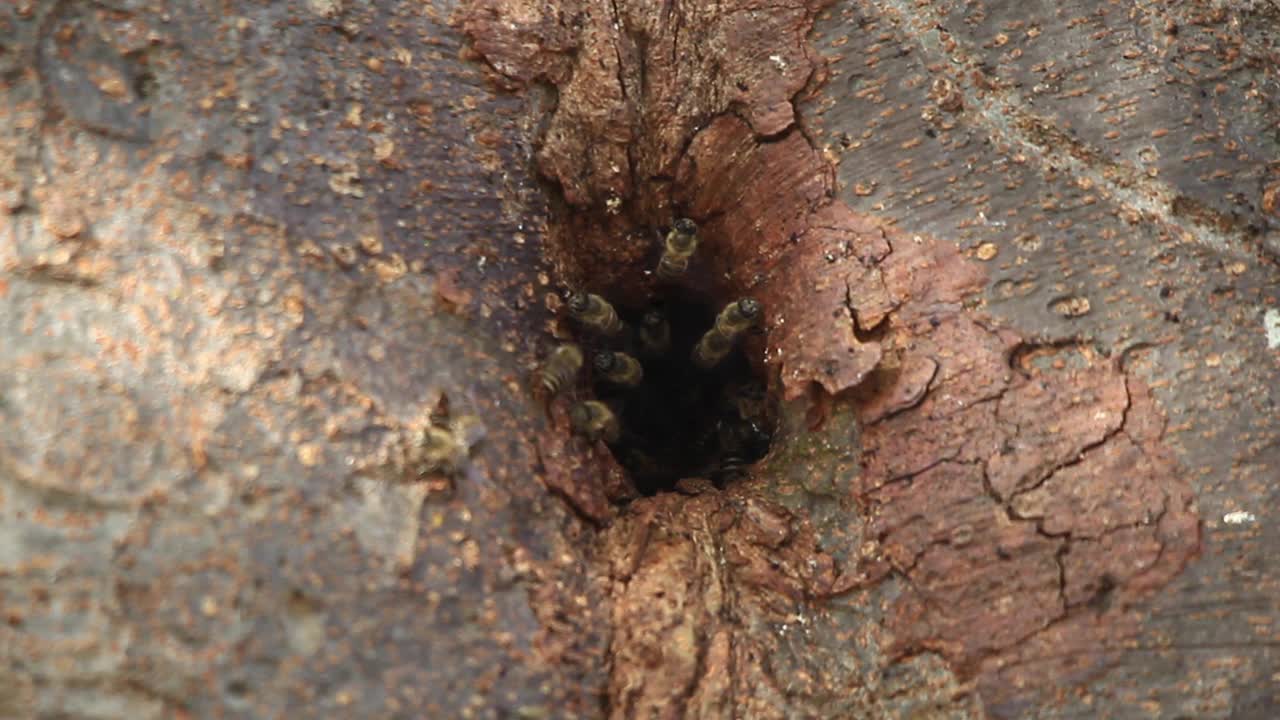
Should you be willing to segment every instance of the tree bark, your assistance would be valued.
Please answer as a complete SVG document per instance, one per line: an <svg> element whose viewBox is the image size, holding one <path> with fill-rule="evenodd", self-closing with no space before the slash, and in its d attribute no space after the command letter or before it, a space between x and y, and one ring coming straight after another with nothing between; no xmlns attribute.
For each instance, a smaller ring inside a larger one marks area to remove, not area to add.
<svg viewBox="0 0 1280 720"><path fill-rule="evenodd" d="M565 0L204 2L23 1L0 8L0 686L0 717L751 717L1273 717L1280 709L1276 639L1280 574L1269 508L1280 477L1280 163L1280 9L1266 2L1009 4L723 0L719 3ZM712 302L758 298L766 319L743 349L779 407L769 455L727 484L694 477L646 498L608 448L570 433L570 397L540 398L530 376L555 344L580 335L562 316L560 290L586 287L624 308L643 308L672 292L651 273L659 236L676 216L697 220L701 244L681 290ZM427 437L453 437L446 460L428 462Z"/></svg>

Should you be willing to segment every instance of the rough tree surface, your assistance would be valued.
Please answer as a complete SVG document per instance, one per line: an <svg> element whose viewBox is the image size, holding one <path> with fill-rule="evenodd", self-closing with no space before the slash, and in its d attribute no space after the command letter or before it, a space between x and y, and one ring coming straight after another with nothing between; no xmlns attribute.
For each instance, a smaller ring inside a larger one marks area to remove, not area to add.
<svg viewBox="0 0 1280 720"><path fill-rule="evenodd" d="M287 3L133 0L14 0L0 13L0 718L340 717L823 718L1270 718L1280 714L1280 412L1280 7L1263 1L1018 3L861 1L321 0ZM687 283L722 299L748 294L763 301L766 331L746 344L783 411L769 456L724 489L691 477L671 492L640 498L605 446L569 436L565 399L545 405L529 391L529 373L565 330L557 290L584 285L632 302L654 297L655 234L679 214L699 221L703 243ZM455 473L423 473L415 458L425 428L464 416L480 419Z"/></svg>

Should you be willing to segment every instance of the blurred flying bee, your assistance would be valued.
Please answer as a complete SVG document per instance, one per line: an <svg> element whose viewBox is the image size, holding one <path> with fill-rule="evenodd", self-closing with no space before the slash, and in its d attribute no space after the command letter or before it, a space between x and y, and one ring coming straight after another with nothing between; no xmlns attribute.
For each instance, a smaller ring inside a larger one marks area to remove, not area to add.
<svg viewBox="0 0 1280 720"><path fill-rule="evenodd" d="M537 377L541 387L546 393L548 397L555 395L565 386L572 383L576 375L582 367L584 362L584 356L579 347L573 344L567 343L558 346L550 355L542 367L538 370Z"/></svg>
<svg viewBox="0 0 1280 720"><path fill-rule="evenodd" d="M696 224L691 220L684 217L675 221L674 226L666 236L664 244L664 251L659 262L656 273L659 278L665 280L673 280L684 274L688 269L691 258L697 247L698 241Z"/></svg>
<svg viewBox="0 0 1280 720"><path fill-rule="evenodd" d="M574 405L569 414L571 428L576 433L592 441L603 439L607 443L612 444L617 442L621 434L620 424L615 414L608 406L601 402L592 400L588 400Z"/></svg>
<svg viewBox="0 0 1280 720"><path fill-rule="evenodd" d="M406 448L406 464L420 476L436 473L455 475L466 467L472 448L484 437L486 430L477 416L465 415L450 421L444 426L430 425Z"/></svg>
<svg viewBox="0 0 1280 720"><path fill-rule="evenodd" d="M591 293L581 292L571 292L568 297L566 303L570 316L592 329L604 335L609 336L617 335L624 327L614 308L600 296Z"/></svg>
<svg viewBox="0 0 1280 720"><path fill-rule="evenodd" d="M704 369L711 368L720 362L731 350L735 341L752 326L760 316L761 308L757 300L746 298L729 304L717 317L714 326L703 335L694 348L693 357L694 363Z"/></svg>
<svg viewBox="0 0 1280 720"><path fill-rule="evenodd" d="M642 350L646 353L653 356L660 356L666 353L670 347L670 327L664 315L659 310L650 310L642 316L639 332L639 337Z"/></svg>
<svg viewBox="0 0 1280 720"><path fill-rule="evenodd" d="M593 368L607 381L621 386L632 387L639 385L643 378L643 372L641 364L634 358L624 353L607 350L600 350L593 356Z"/></svg>
<svg viewBox="0 0 1280 720"><path fill-rule="evenodd" d="M429 413L429 420L432 425L443 427L447 425L451 414L451 403L447 394L442 392L439 397L436 404Z"/></svg>

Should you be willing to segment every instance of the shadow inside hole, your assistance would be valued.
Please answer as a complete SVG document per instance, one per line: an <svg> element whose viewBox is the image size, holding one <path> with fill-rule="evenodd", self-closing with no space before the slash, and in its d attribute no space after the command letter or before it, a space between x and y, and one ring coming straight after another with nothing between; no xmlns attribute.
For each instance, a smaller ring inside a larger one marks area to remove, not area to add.
<svg viewBox="0 0 1280 720"><path fill-rule="evenodd" d="M646 354L633 338L619 348L638 357L644 367L644 378L636 388L620 388L598 380L595 384L596 395L614 408L622 423L621 438L611 447L616 460L627 470L638 491L646 496L671 490L681 478L706 477L722 487L768 453L776 417L763 383L738 346L716 366L703 370L692 361L693 350L700 337L714 324L716 314L721 308L693 297L670 295L656 304L670 324L671 342L667 352L657 355ZM629 327L638 328L641 316L650 308L617 308Z"/></svg>

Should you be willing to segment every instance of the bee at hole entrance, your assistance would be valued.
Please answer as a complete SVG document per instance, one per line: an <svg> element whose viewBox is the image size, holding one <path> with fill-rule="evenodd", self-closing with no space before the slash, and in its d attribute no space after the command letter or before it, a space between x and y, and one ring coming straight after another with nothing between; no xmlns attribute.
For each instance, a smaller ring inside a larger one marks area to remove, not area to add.
<svg viewBox="0 0 1280 720"><path fill-rule="evenodd" d="M717 307L690 293L666 292L658 305L636 308L619 306L617 311L627 325L637 329L630 343L618 342L615 347L637 350L636 355L624 354L642 366L640 381L631 386L617 384L593 369L592 387L597 397L614 405L620 424L619 440L609 447L640 493L649 495L670 490L683 478L703 477L721 486L743 476L767 453L777 413L764 385L738 343L734 341L712 368L699 368L692 360L696 343L716 325ZM665 352L653 352L657 344L645 342L643 330L656 323L646 322L645 315L662 317ZM604 348L604 352L624 357L623 349Z"/></svg>
<svg viewBox="0 0 1280 720"><path fill-rule="evenodd" d="M776 408L743 348L759 345L741 342L747 333L762 332L763 309L757 299L744 297L714 299L693 286L686 273L698 247L697 225L681 218L665 236L656 274L655 295L639 306L625 304L598 288L574 288L564 291L564 313L572 322L574 341L549 352L535 380L546 396L568 397L568 431L591 442L603 441L639 492L646 495L672 490L682 479L703 478L721 486L747 474L752 466L767 454L775 426Z"/></svg>

